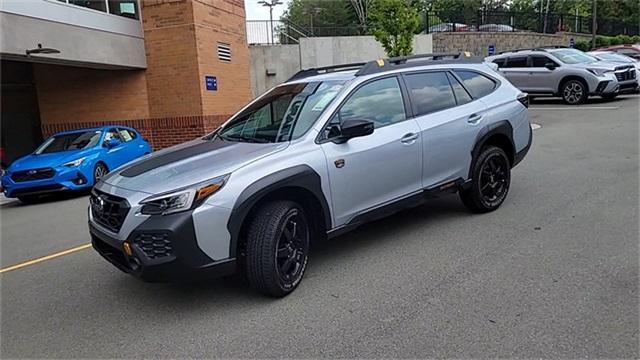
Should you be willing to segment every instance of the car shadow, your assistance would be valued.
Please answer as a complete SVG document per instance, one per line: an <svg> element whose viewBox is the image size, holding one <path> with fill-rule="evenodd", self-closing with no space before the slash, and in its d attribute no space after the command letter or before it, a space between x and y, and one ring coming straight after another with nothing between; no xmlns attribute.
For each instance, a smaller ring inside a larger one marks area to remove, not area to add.
<svg viewBox="0 0 640 360"><path fill-rule="evenodd" d="M261 295L252 289L241 275L235 275L219 279L188 279L179 283L144 283L127 275L111 278L109 283L102 285L111 292L127 294L127 306L133 310L145 312L158 307L170 308L174 311L183 311L177 309L188 309L192 311L197 308L209 309L213 311L224 309L229 304L233 304L234 308L238 306L254 306L262 304L271 304L275 301L286 301L286 298L280 300ZM405 232L412 232L436 222L454 217L466 217L470 215L456 196L446 196L441 198L434 199L418 207L401 211L388 217L365 224L353 231L332 239L312 244L310 258L310 265L304 278L308 280L314 277L337 258L345 258L356 257L364 251L387 246L389 242L396 242L399 229Z"/></svg>
<svg viewBox="0 0 640 360"><path fill-rule="evenodd" d="M51 203L61 201L70 200L90 195L91 189L85 189L87 190L69 191L47 194L43 195L33 202L31 203L24 203L17 199L0 204L0 208L4 209L22 207L37 206L41 204Z"/></svg>
<svg viewBox="0 0 640 360"><path fill-rule="evenodd" d="M554 97L536 97L530 100L530 104L541 105L554 105L575 106L579 106L601 104L610 104L626 100L625 99L625 95L621 95L613 99L604 99L600 97L589 97L585 103L580 105L569 105L563 102L562 98Z"/></svg>

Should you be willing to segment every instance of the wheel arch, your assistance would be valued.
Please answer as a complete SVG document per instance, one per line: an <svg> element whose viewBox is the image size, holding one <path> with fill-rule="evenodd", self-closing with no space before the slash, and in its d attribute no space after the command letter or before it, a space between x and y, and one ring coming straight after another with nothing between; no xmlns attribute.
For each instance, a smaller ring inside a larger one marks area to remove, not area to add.
<svg viewBox="0 0 640 360"><path fill-rule="evenodd" d="M239 255L246 223L260 206L268 201L279 200L290 200L300 204L309 215L312 225L318 234L324 235L331 226L331 216L328 203L321 188L321 178L312 168L306 165L300 165L281 170L257 180L242 191L235 203L227 226L231 236L229 252L231 258Z"/></svg>
<svg viewBox="0 0 640 360"><path fill-rule="evenodd" d="M566 82L570 81L571 80L577 80L581 82L585 85L587 93L591 92L590 91L588 83L584 78L578 75L565 75L560 81L557 90L557 94L558 94L562 95L562 89Z"/></svg>
<svg viewBox="0 0 640 360"><path fill-rule="evenodd" d="M491 125L485 128L479 133L474 146L471 152L472 161L468 173L468 178L472 178L473 166L483 147L490 145L496 146L502 148L508 156L511 166L513 166L515 162L515 145L513 139L513 129L508 120L502 120Z"/></svg>

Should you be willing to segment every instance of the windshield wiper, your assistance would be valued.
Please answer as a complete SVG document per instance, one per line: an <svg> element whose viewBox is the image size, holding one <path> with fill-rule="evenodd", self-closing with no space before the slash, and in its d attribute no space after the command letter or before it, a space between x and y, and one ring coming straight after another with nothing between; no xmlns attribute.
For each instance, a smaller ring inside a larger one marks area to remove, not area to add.
<svg viewBox="0 0 640 360"><path fill-rule="evenodd" d="M270 142L269 140L265 139L249 137L241 135L232 136L226 135L218 134L218 138L219 136L222 140L231 141L240 141L252 143L266 143Z"/></svg>

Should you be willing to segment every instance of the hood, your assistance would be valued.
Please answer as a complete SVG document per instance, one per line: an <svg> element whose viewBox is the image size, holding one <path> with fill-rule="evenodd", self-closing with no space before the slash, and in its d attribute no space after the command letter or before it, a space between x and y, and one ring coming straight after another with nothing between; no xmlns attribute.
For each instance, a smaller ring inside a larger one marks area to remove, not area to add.
<svg viewBox="0 0 640 360"><path fill-rule="evenodd" d="M622 66L618 63L613 63L606 61L598 61L590 63L585 63L573 64L570 66L581 67L579 68L590 69L616 70L615 69L620 66Z"/></svg>
<svg viewBox="0 0 640 360"><path fill-rule="evenodd" d="M212 140L205 140L199 139L159 151L153 153L117 169L102 179L105 183L126 189L154 194L163 193L211 179L231 172L249 163L286 148L289 143L258 143L236 142L222 140L216 137Z"/></svg>
<svg viewBox="0 0 640 360"><path fill-rule="evenodd" d="M67 151L63 151L50 153L36 154L31 154L14 161L8 169L12 172L33 169L51 167L57 167L67 162L75 160L86 155L85 150L69 150Z"/></svg>

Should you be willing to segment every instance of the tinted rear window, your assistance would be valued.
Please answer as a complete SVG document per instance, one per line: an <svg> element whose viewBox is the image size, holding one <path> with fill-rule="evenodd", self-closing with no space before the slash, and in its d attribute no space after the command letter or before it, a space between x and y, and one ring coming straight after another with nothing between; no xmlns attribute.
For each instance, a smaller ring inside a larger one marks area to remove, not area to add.
<svg viewBox="0 0 640 360"><path fill-rule="evenodd" d="M446 73L442 72L431 72L427 73L421 73L405 75L407 86L411 94L411 98L417 112L416 116L430 113L456 106L455 98L451 86L448 81Z"/></svg>
<svg viewBox="0 0 640 360"><path fill-rule="evenodd" d="M474 98L479 98L487 95L491 93L495 89L496 85L495 81L487 77L476 72L460 70L456 70L455 73L459 76L467 90L469 91Z"/></svg>
<svg viewBox="0 0 640 360"><path fill-rule="evenodd" d="M523 57L509 57L507 62L506 63L505 67L510 68L514 68L527 67L527 57L525 56Z"/></svg>

